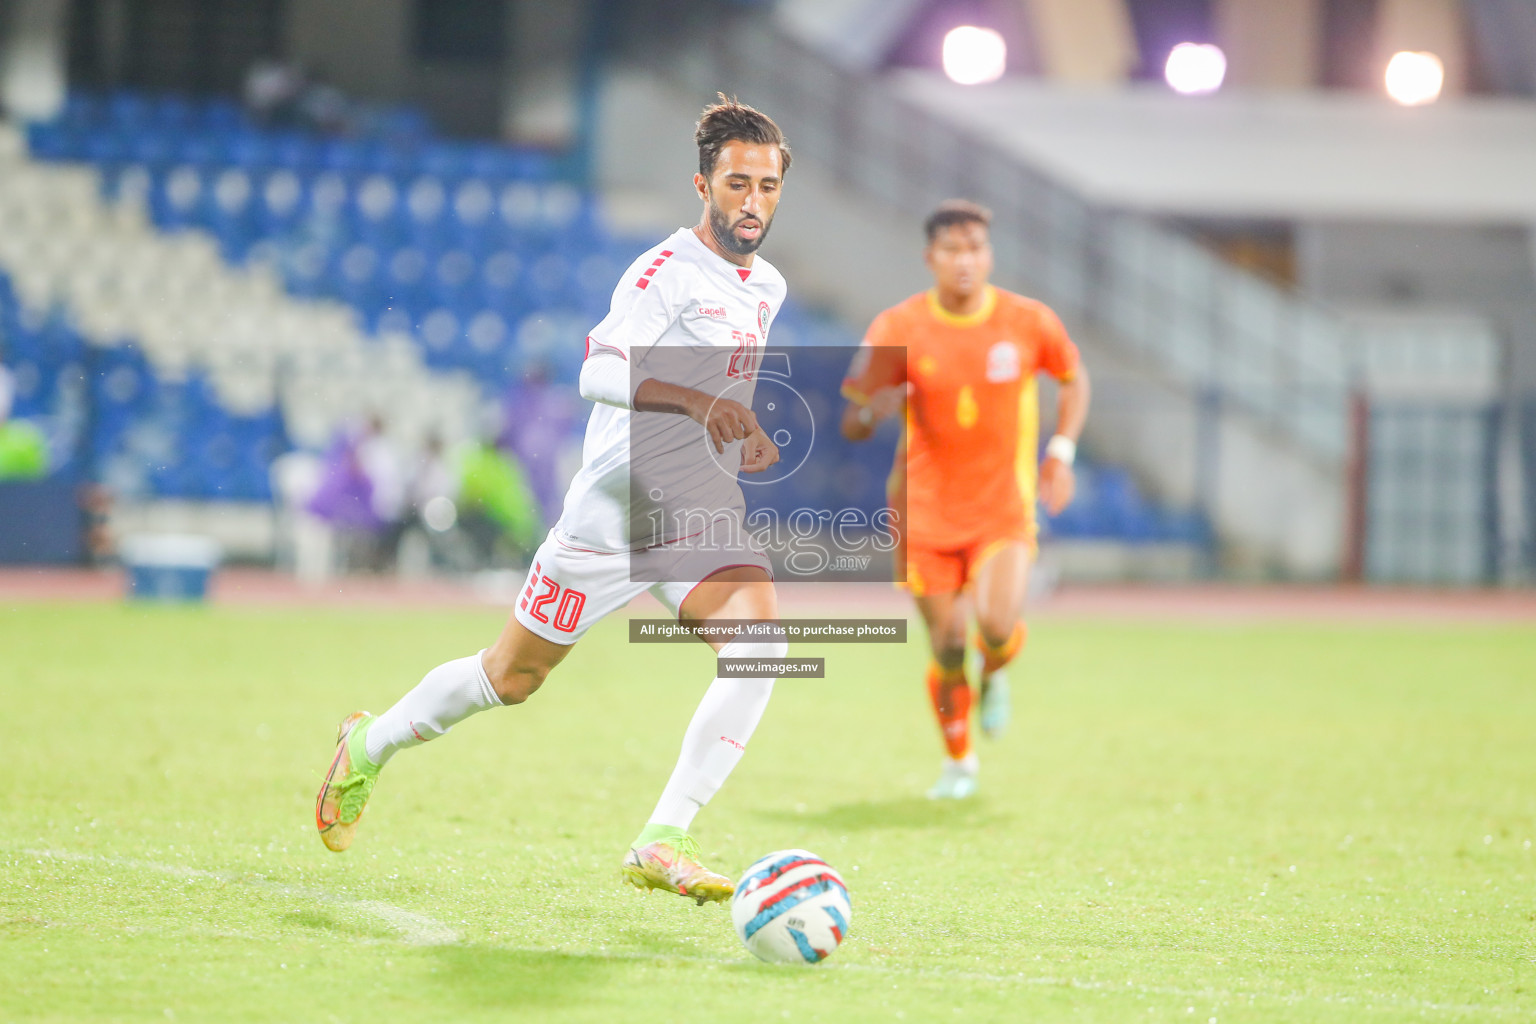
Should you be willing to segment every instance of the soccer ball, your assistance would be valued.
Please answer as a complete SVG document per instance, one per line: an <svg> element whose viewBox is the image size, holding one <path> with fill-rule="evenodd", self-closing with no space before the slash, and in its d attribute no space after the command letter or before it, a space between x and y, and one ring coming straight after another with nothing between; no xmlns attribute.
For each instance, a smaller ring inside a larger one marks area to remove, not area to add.
<svg viewBox="0 0 1536 1024"><path fill-rule="evenodd" d="M786 850L768 854L749 867L738 882L732 900L732 917L737 933L748 950L759 958L770 963L817 963L831 954L846 936L851 918L851 907L845 884L839 874L816 855L803 850Z"/></svg>

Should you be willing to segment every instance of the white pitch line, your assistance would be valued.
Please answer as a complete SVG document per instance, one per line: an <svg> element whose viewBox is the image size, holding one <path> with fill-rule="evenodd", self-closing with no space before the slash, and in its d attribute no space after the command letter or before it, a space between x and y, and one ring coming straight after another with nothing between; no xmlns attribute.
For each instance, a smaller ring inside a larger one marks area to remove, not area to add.
<svg viewBox="0 0 1536 1024"><path fill-rule="evenodd" d="M1249 1002L1276 1002L1286 1005L1317 1003L1350 1006L1398 1007L1404 1010L1463 1016L1524 1016L1525 1008L1496 1005L1447 1004L1378 993L1363 996L1233 991L1138 985L1016 973L1012 974L866 964L832 963L817 966L817 970L939 980L959 980L991 984L1057 987L1104 993L1127 992L1144 996L1168 996L1230 1004ZM26 849L23 854L63 861L99 863L189 878L199 878L243 885L284 897L319 901L362 910L398 930L406 944L424 946L452 945L462 940L456 931L435 919L381 901L353 899L318 889L272 882L262 877L209 871L164 863L52 850ZM584 950L556 947L489 947L518 953L549 954L621 961L694 963L711 966L751 966L757 962L748 958L728 959L691 954L636 951Z"/></svg>
<svg viewBox="0 0 1536 1024"><path fill-rule="evenodd" d="M405 944L421 946L451 945L460 941L460 935L447 925L428 916L377 900L354 899L316 888L273 882L261 876L244 876L229 872L214 872L161 862L111 857L57 850L28 849L21 851L27 855L62 861L103 864L185 878L196 878L241 885L280 897L326 903L362 911L378 919L397 931Z"/></svg>

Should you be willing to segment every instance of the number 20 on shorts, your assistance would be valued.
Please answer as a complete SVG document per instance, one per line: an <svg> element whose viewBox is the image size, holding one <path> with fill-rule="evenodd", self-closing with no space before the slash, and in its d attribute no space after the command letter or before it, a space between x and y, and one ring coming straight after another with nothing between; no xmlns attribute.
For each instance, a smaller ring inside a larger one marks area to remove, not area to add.
<svg viewBox="0 0 1536 1024"><path fill-rule="evenodd" d="M556 581L543 575L540 564L536 563L520 600L521 607L533 618L540 622L553 625L555 629L565 632L572 632L579 621L586 597L584 593L571 589L562 589ZM546 609L558 600L552 619Z"/></svg>

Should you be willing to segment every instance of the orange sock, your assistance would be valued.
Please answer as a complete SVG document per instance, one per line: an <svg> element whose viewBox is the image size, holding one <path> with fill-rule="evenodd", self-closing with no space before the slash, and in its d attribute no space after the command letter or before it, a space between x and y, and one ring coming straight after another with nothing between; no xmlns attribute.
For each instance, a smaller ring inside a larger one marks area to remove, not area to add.
<svg viewBox="0 0 1536 1024"><path fill-rule="evenodd" d="M1019 621L1008 638L1003 644L995 648L987 644L984 638L978 635L976 645L983 655L983 673L989 674L1003 667L1013 660L1023 648L1027 638L1027 626L1023 621Z"/></svg>
<svg viewBox="0 0 1536 1024"><path fill-rule="evenodd" d="M950 670L943 669L935 662L930 664L927 674L927 684L935 712L940 724L948 754L953 759L963 758L971 751L969 730L972 693L963 666Z"/></svg>

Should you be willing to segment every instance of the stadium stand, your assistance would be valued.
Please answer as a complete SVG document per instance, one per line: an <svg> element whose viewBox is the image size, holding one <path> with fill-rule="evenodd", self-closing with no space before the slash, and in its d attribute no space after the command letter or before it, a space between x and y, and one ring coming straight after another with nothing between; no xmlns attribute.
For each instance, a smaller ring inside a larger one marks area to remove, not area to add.
<svg viewBox="0 0 1536 1024"><path fill-rule="evenodd" d="M414 448L431 433L451 444L473 436L483 408L533 373L557 386L573 384L584 352L578 341L606 309L613 281L648 241L615 237L603 226L595 200L544 153L437 139L419 119L400 118L370 138L335 138L266 129L228 100L121 94L72 94L59 118L27 127L26 148L6 153L0 207L0 305L11 362L27 385L16 415L51 417L58 469L68 466L129 496L264 501L272 498L267 466L290 446L318 452L337 431L375 410L388 409L390 432ZM1123 469L1085 464L1081 500L1046 528L1054 536L1209 544L1209 530L1199 515L1171 513L1149 504ZM884 458L822 431L832 456L750 496L785 513L826 496L870 509L883 503ZM838 380L846 351L858 338L829 317L791 306L776 321L774 343L806 349L796 372ZM835 409L811 409L818 422L833 422Z"/></svg>

